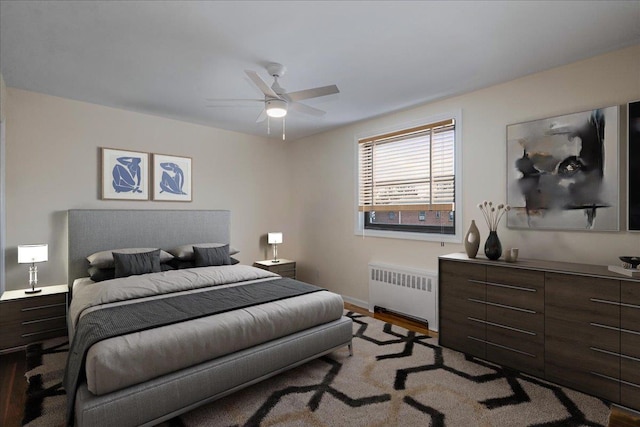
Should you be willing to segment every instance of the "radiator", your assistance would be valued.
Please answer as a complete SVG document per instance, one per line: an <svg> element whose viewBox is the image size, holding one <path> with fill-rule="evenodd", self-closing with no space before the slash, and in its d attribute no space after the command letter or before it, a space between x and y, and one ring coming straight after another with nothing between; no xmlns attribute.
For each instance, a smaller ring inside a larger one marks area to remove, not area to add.
<svg viewBox="0 0 640 427"><path fill-rule="evenodd" d="M369 263L369 311L374 311L375 306L427 321L430 330L438 331L438 281L437 272L401 266L388 265L380 263Z"/></svg>

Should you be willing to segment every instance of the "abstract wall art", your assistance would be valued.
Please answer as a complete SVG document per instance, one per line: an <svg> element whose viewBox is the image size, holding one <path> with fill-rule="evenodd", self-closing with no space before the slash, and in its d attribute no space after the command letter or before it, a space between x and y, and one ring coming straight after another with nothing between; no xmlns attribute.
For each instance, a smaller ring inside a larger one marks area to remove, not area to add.
<svg viewBox="0 0 640 427"><path fill-rule="evenodd" d="M102 166L102 187L101 196L103 200L149 200L149 154L147 153L124 150L105 148L101 148Z"/></svg>
<svg viewBox="0 0 640 427"><path fill-rule="evenodd" d="M640 231L640 101L628 103L628 200L628 224L629 230L636 231Z"/></svg>
<svg viewBox="0 0 640 427"><path fill-rule="evenodd" d="M192 159L188 157L183 157L159 154L153 154L153 200L158 201L181 201L188 202L192 201Z"/></svg>
<svg viewBox="0 0 640 427"><path fill-rule="evenodd" d="M619 106L614 106L507 126L507 202L512 208L507 217L507 226L511 228L570 230L618 231L620 226L619 116Z"/></svg>

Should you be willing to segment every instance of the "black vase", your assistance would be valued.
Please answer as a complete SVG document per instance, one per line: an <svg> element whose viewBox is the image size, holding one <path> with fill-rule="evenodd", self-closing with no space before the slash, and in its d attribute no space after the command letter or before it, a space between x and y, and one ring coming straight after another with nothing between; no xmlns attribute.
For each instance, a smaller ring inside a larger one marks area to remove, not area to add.
<svg viewBox="0 0 640 427"><path fill-rule="evenodd" d="M490 231L490 232L485 244L484 251L487 258L491 260L495 260L499 259L502 253L502 247L496 231Z"/></svg>

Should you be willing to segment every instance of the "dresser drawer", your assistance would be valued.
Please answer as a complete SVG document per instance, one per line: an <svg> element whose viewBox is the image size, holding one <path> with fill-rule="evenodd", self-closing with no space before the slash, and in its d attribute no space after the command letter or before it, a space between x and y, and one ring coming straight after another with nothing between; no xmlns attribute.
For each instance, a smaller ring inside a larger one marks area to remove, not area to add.
<svg viewBox="0 0 640 427"><path fill-rule="evenodd" d="M544 313L544 272L521 270L510 268L487 267L487 301L519 308L540 313Z"/></svg>
<svg viewBox="0 0 640 427"><path fill-rule="evenodd" d="M541 312L523 311L519 307L505 306L497 306L487 303L486 321L507 327L515 328L539 335L544 336L544 316Z"/></svg>
<svg viewBox="0 0 640 427"><path fill-rule="evenodd" d="M269 271L280 274L284 273L288 273L295 272L296 267L296 263L285 263L287 264L282 264L274 265L269 268Z"/></svg>
<svg viewBox="0 0 640 427"><path fill-rule="evenodd" d="M628 358L623 356L621 359L621 404L633 408L640 408L640 359L637 360Z"/></svg>
<svg viewBox="0 0 640 427"><path fill-rule="evenodd" d="M553 273L546 273L546 300L546 317L571 321L586 325L594 323L599 325L608 326L616 328L620 326L620 282L616 280L588 277L584 277Z"/></svg>
<svg viewBox="0 0 640 427"><path fill-rule="evenodd" d="M15 321L19 319L20 321L41 319L66 313L66 294L58 294L56 295L48 295L40 297L34 297L4 302L0 303L0 321L2 324Z"/></svg>
<svg viewBox="0 0 640 427"><path fill-rule="evenodd" d="M280 275L286 277L296 279L296 261L284 260L278 263L274 263L273 261L258 261L254 263L254 267L260 268Z"/></svg>

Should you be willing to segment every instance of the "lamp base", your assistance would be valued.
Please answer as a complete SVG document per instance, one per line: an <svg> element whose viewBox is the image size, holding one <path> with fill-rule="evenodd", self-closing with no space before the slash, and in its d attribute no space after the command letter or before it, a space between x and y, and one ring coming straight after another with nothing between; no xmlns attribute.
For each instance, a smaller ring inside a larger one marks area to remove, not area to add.
<svg viewBox="0 0 640 427"><path fill-rule="evenodd" d="M275 259L270 262L274 263L278 263L281 261L279 259Z"/></svg>
<svg viewBox="0 0 640 427"><path fill-rule="evenodd" d="M25 290L25 293L28 294L32 294L37 293L42 291L42 289L40 288L31 288L33 289L29 289Z"/></svg>

